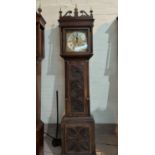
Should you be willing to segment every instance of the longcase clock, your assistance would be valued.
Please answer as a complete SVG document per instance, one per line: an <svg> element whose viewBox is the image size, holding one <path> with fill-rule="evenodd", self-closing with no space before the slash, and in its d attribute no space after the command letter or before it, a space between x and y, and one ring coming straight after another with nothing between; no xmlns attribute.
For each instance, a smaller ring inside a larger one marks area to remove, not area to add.
<svg viewBox="0 0 155 155"><path fill-rule="evenodd" d="M59 13L60 15L59 19L60 35L60 46L61 51L60 55L64 58L65 62L65 114L61 122L61 128L62 150L62 155L95 155L95 129L94 120L90 113L90 108L89 85L89 60L93 54L93 25L94 21L93 16L93 11L91 10L89 15L82 9L79 13L77 8L74 9L74 14L72 14L72 11L67 11L65 15L62 15L61 9Z"/></svg>
<svg viewBox="0 0 155 155"><path fill-rule="evenodd" d="M44 27L46 23L44 19L41 14L41 9L38 9L38 12L36 14L36 155L43 155L43 139L44 125L40 118L41 114L41 62L44 56Z"/></svg>

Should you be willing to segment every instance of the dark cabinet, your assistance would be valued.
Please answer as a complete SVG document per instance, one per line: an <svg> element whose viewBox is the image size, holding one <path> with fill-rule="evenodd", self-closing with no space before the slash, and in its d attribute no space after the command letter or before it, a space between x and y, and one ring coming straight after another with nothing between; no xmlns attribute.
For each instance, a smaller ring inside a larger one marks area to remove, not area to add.
<svg viewBox="0 0 155 155"><path fill-rule="evenodd" d="M42 121L41 120L41 62L44 56L44 27L46 23L41 14L40 14L41 12L37 13L36 14L36 155L43 155L43 141L44 125Z"/></svg>

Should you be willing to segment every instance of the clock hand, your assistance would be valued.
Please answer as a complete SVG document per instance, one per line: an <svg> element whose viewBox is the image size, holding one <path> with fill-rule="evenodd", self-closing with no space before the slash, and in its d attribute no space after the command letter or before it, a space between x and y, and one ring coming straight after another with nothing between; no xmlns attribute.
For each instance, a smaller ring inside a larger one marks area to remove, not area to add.
<svg viewBox="0 0 155 155"><path fill-rule="evenodd" d="M78 47L79 43L78 45L79 42L79 37L77 32L76 34L76 43Z"/></svg>
<svg viewBox="0 0 155 155"><path fill-rule="evenodd" d="M78 38L76 36L76 45L78 42Z"/></svg>
<svg viewBox="0 0 155 155"><path fill-rule="evenodd" d="M78 43L78 32L76 35L76 43Z"/></svg>

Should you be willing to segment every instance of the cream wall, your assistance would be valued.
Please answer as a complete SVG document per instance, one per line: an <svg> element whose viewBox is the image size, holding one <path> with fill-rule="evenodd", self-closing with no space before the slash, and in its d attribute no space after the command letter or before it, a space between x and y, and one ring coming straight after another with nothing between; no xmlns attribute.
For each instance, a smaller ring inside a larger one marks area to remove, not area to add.
<svg viewBox="0 0 155 155"><path fill-rule="evenodd" d="M117 0L42 0L41 5L43 10L42 14L47 22L45 32L45 57L42 63L42 104L41 106L42 110L41 117L44 123L56 123L56 102L55 91L58 90L59 92L59 105L60 117L62 117L64 110L64 63L63 59L59 55L60 51L59 44L59 34L58 23L59 13L60 6L64 14L69 9L73 10L76 3L79 9L83 9L87 11L92 8L94 12L95 23L93 35L94 49L94 56L90 60L90 91L91 111L94 116L96 123L117 123L117 59L117 23L116 19L117 15ZM37 7L39 2L37 1Z"/></svg>

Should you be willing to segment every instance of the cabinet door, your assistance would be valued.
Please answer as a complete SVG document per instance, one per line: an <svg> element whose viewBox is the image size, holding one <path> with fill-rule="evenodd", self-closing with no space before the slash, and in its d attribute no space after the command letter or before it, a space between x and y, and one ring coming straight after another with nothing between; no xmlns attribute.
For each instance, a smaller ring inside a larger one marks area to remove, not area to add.
<svg viewBox="0 0 155 155"><path fill-rule="evenodd" d="M67 69L66 76L66 91L67 95L66 95L68 99L67 100L66 110L68 115L73 116L84 116L89 114L89 96L88 79L88 61L80 60L74 60L70 61L67 61L66 64L66 71Z"/></svg>

